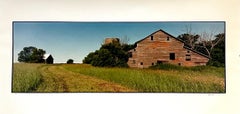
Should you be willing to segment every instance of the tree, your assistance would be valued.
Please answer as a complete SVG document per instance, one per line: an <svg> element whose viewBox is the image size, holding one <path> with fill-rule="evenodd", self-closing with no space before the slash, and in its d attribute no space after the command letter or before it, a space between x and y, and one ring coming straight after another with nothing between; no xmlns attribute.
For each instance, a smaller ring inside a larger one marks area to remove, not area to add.
<svg viewBox="0 0 240 114"><path fill-rule="evenodd" d="M91 64L95 55L98 53L95 52L91 52L87 55L88 56L83 59L83 63L87 64Z"/></svg>
<svg viewBox="0 0 240 114"><path fill-rule="evenodd" d="M225 35L226 34L222 33L214 36L217 38L213 41L211 41L215 43L218 42L211 51L211 58L213 58L209 61L208 65L217 66L219 67L220 65L221 67L225 66Z"/></svg>
<svg viewBox="0 0 240 114"><path fill-rule="evenodd" d="M107 67L126 67L128 66L127 63L129 57L128 52L129 50L133 48L134 45L122 44L122 45L118 42L113 42L111 43L102 45L99 50L97 50L88 54L87 57L84 58L83 63L90 64L94 66Z"/></svg>
<svg viewBox="0 0 240 114"><path fill-rule="evenodd" d="M206 31L201 33L200 35L192 33L192 29L191 25L186 25L184 30L186 33L179 35L177 38L181 39L184 43L184 45L192 49L202 53L210 57L211 58L208 63L208 65L217 66L224 66L225 62L225 35L226 34L222 33L217 34L214 28L207 32Z"/></svg>
<svg viewBox="0 0 240 114"><path fill-rule="evenodd" d="M36 48L37 47L30 46L28 47L24 47L22 51L20 51L20 53L18 55L18 60L19 62L34 63L42 63L44 62L43 57L46 52L45 50Z"/></svg>
<svg viewBox="0 0 240 114"><path fill-rule="evenodd" d="M67 62L67 64L73 64L74 60L72 59L68 59Z"/></svg>
<svg viewBox="0 0 240 114"><path fill-rule="evenodd" d="M205 49L205 52L206 50L208 56L211 57L212 54L211 54L215 47L216 46L222 41L225 39L225 35L224 33L216 35L215 36L213 32L207 33L209 32L203 32L200 36L200 40L201 42L199 46L200 46Z"/></svg>
<svg viewBox="0 0 240 114"><path fill-rule="evenodd" d="M105 49L102 49L98 50L94 53L96 53L93 57L93 59L91 63L93 66L108 67L112 67L116 65L116 63L114 59L114 55L113 55L108 51L110 50Z"/></svg>
<svg viewBox="0 0 240 114"><path fill-rule="evenodd" d="M126 37L128 36L126 34L124 37L120 39L120 43L121 45L128 44L128 43L130 39L131 38Z"/></svg>
<svg viewBox="0 0 240 114"><path fill-rule="evenodd" d="M181 39L184 43L184 45L192 49L195 49L195 45L197 42L200 36L196 34L192 33L192 29L191 25L186 25L184 30L182 30L186 33L185 34L179 35L177 38Z"/></svg>
<svg viewBox="0 0 240 114"><path fill-rule="evenodd" d="M114 60L113 64L112 62L113 66L118 66L122 67L127 66L128 56L128 50L123 50L123 45L120 45L120 43L109 43L111 44L104 45L100 48L101 49L99 50L104 49L108 50L111 54ZM124 45L126 45L125 43Z"/></svg>
<svg viewBox="0 0 240 114"><path fill-rule="evenodd" d="M180 39L184 42L185 46L192 48L190 49L194 49L197 41L198 41L198 40L200 36L199 35L195 35L186 33L185 34L179 35L180 36L176 37Z"/></svg>

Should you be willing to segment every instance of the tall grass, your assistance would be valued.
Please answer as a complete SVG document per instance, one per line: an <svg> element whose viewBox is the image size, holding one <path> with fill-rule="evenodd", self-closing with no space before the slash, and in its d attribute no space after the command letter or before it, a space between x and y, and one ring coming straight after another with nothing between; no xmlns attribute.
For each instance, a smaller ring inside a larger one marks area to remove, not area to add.
<svg viewBox="0 0 240 114"><path fill-rule="evenodd" d="M41 75L38 69L42 64L32 64L18 63L14 63L13 70L13 74L12 91L15 92L31 92L35 90L40 83L41 81Z"/></svg>
<svg viewBox="0 0 240 114"><path fill-rule="evenodd" d="M139 92L205 92L225 92L224 68L209 67L210 66L202 67L195 67L189 68L174 66L170 66L164 70L159 70L159 68L147 69L118 68L110 68L94 67L89 65L83 64L71 64L53 65L49 65L37 64L17 64L15 63L13 67L13 83L12 92L38 92L37 89L41 92L45 91L49 92L62 91L72 91L76 92L87 91L115 91L113 87L119 90L129 92L132 90ZM103 84L108 84L105 86L100 86Z"/></svg>
<svg viewBox="0 0 240 114"><path fill-rule="evenodd" d="M157 64L159 65L151 66L150 69L161 70L172 70L184 72L190 72L201 73L203 76L209 74L214 75L220 77L224 77L225 75L224 71L225 73L225 71L223 67L206 66L200 66L188 67L180 66L169 64Z"/></svg>
<svg viewBox="0 0 240 114"><path fill-rule="evenodd" d="M139 69L119 68L107 68L93 67L89 65L83 65L85 64L81 65L65 65L64 67L68 70L79 73L91 76L109 81L121 84L121 85L129 87L139 91L140 92L225 92L224 80L225 79L220 77L222 76L216 76L220 74L215 74L211 72L203 73L203 75L201 71L197 72L191 71L190 72L186 71L184 72L176 70L165 71L163 70ZM204 76L206 74L209 76Z"/></svg>

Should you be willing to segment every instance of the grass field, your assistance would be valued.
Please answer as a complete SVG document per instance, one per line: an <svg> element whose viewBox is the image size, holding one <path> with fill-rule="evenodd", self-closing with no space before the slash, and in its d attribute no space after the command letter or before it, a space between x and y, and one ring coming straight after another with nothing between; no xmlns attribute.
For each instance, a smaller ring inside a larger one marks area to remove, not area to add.
<svg viewBox="0 0 240 114"><path fill-rule="evenodd" d="M13 92L31 92L35 91L37 87L41 82L41 75L38 69L38 68L43 65L39 64L25 64L15 63L13 68L14 68L13 72L13 76L12 87Z"/></svg>
<svg viewBox="0 0 240 114"><path fill-rule="evenodd" d="M14 64L13 85L13 92L178 92L217 93L225 93L225 85L224 68L208 67L210 66L187 68L179 68L160 70L156 68L154 69L143 69L121 68L106 68L94 67L89 65L83 64L61 64L55 65L33 64Z"/></svg>

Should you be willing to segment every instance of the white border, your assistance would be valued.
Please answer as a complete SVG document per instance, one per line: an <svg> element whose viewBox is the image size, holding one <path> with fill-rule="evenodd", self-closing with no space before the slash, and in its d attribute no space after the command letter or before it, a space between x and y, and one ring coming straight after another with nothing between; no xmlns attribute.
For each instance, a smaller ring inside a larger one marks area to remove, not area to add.
<svg viewBox="0 0 240 114"><path fill-rule="evenodd" d="M239 108L240 104L239 94L240 80L239 75L240 47L239 49L240 12L239 1L235 0L200 0L178 0L146 0L103 0L99 1L95 0L90 0L86 1L80 0L21 0L12 1L8 0L0 0L0 60L1 66L0 73L0 114L37 114L56 113L60 114L67 113L101 113L110 114L115 113L119 114L126 113L160 113L197 114L225 114L227 113L236 114L240 112ZM11 93L11 80L12 58L12 21L226 21L226 37L227 87L227 94L93 94L89 93L75 94L21 94Z"/></svg>

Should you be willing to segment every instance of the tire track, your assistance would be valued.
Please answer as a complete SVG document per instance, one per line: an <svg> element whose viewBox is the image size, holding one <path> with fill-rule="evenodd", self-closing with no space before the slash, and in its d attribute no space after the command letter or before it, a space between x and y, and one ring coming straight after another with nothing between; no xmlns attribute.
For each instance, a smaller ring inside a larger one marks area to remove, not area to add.
<svg viewBox="0 0 240 114"><path fill-rule="evenodd" d="M65 69L60 65L46 65L40 69L40 73L41 72L43 77L43 81L38 90L38 92L136 92L136 91L120 85L115 83L110 82L100 79L98 79L94 77L84 75L77 73L72 72Z"/></svg>
<svg viewBox="0 0 240 114"><path fill-rule="evenodd" d="M66 83L62 78L61 76L55 74L50 70L52 66L51 66L45 65L47 66L44 66L39 69L41 73L42 77L42 82L39 87L38 86L37 92L67 92L68 90Z"/></svg>

